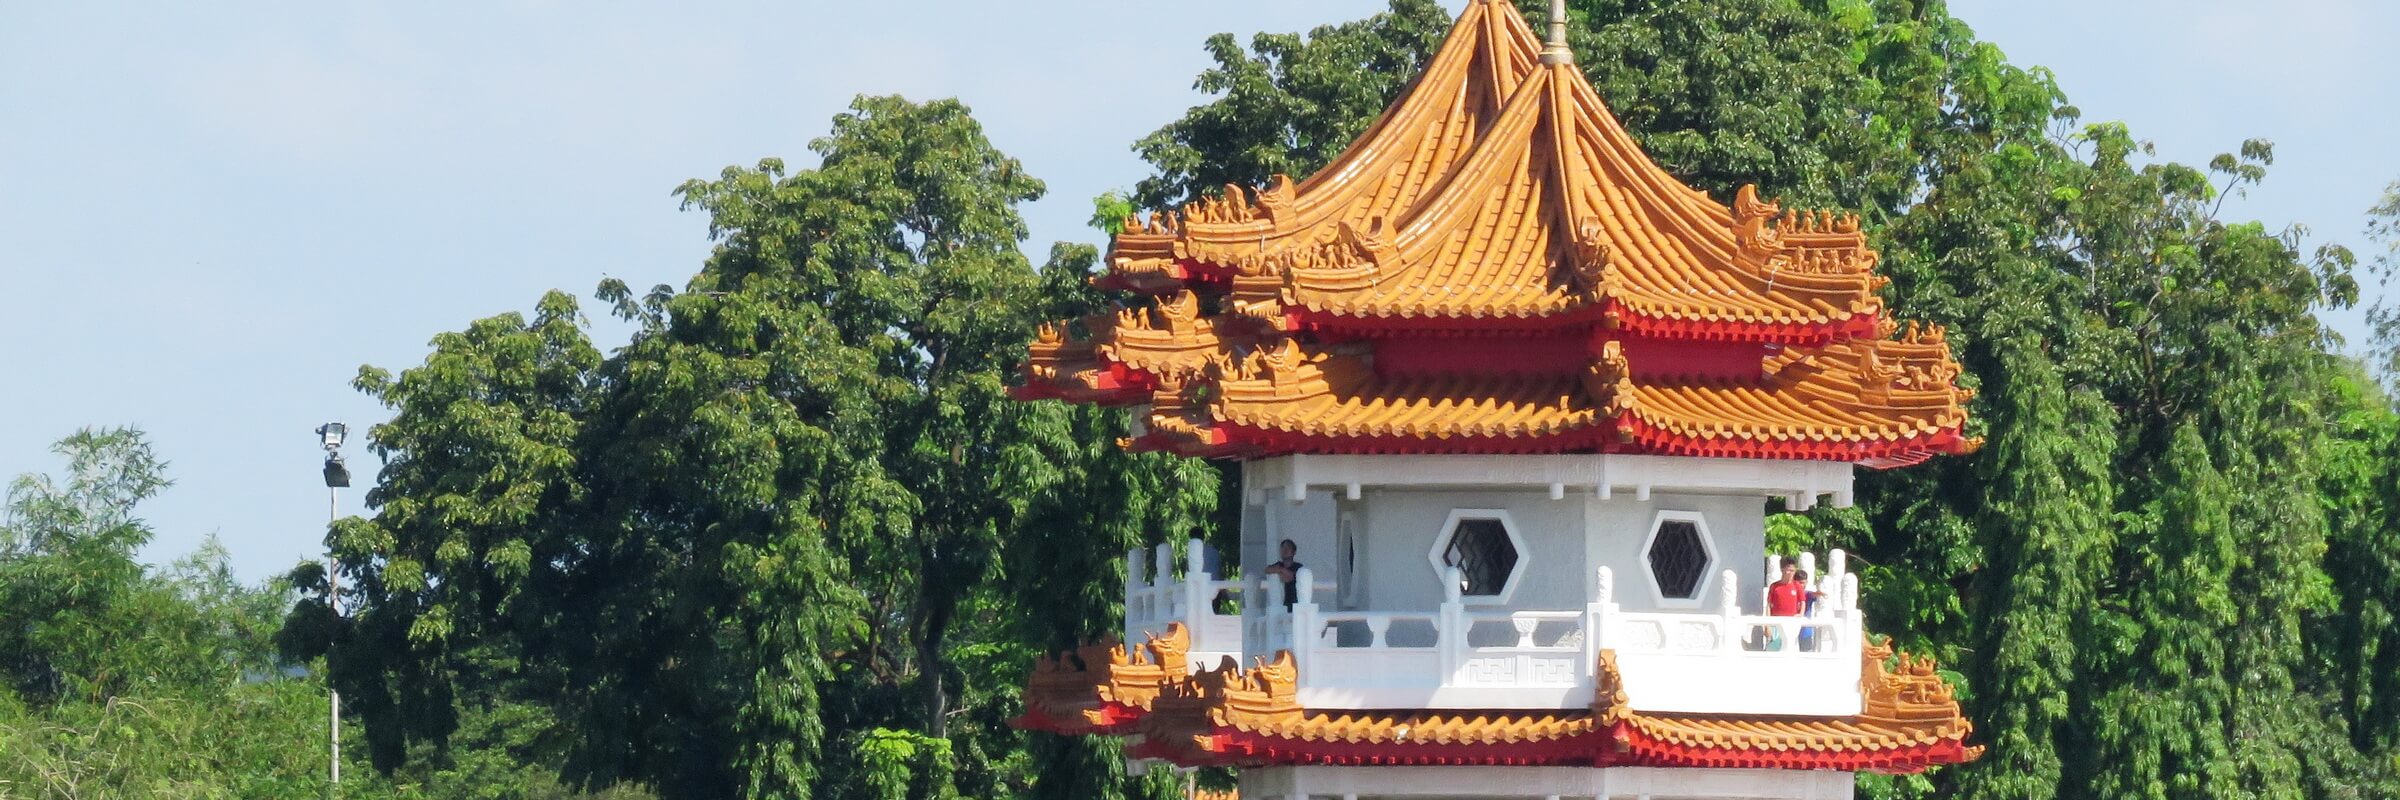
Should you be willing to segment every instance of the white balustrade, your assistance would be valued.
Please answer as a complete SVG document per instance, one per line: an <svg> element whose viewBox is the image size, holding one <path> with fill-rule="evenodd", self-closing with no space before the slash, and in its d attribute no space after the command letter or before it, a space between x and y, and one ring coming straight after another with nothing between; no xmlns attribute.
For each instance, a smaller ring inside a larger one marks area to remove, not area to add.
<svg viewBox="0 0 2400 800"><path fill-rule="evenodd" d="M1841 550L1829 554L1812 616L1781 617L1746 613L1737 605L1741 583L1733 569L1720 574L1716 607L1705 611L1622 611L1611 569L1598 568L1592 600L1580 610L1469 611L1460 595L1461 579L1455 567L1444 577L1444 601L1433 611L1328 610L1317 603L1336 589L1303 568L1293 577L1295 604L1284 606L1284 578L1269 575L1253 583L1208 578L1194 541L1181 580L1169 575L1170 558L1163 546L1156 555L1156 579L1140 580L1140 550L1130 556L1127 607L1128 641L1181 620L1192 632L1191 664L1213 668L1227 655L1266 657L1288 649L1298 668L1298 698L1305 707L1326 709L1477 708L1579 708L1592 704L1599 652L1611 650L1630 703L1636 710L1687 713L1769 713L1840 716L1859 713L1863 619L1857 608L1858 582ZM1239 592L1247 615L1217 613L1212 604L1221 592Z"/></svg>
<svg viewBox="0 0 2400 800"><path fill-rule="evenodd" d="M1218 613L1217 602L1222 593L1241 593L1241 580L1217 580L1206 570L1204 545L1197 539L1187 541L1183 575L1174 575L1171 545L1161 544L1155 549L1151 574L1145 581L1144 549L1138 547L1128 552L1125 641L1137 646L1153 635L1163 636L1171 623L1183 622L1191 637L1187 660L1189 666L1216 667L1225 657L1242 655L1245 636L1240 612Z"/></svg>
<svg viewBox="0 0 2400 800"><path fill-rule="evenodd" d="M1723 592L1714 613L1624 612L1605 594L1597 618L1601 647L1612 650L1631 705L1638 710L1695 713L1775 713L1840 716L1859 713L1862 701L1858 685L1864 636L1863 615L1856 609L1856 576L1847 571L1846 555L1837 549L1830 556L1825 581L1812 588L1820 593L1813 616L1744 615L1736 604L1738 576L1729 569L1719 576Z"/></svg>

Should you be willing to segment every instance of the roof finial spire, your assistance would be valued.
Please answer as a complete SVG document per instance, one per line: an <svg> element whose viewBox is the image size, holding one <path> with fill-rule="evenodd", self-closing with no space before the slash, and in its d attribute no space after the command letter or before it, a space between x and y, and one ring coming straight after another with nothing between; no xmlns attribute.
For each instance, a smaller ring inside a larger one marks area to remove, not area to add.
<svg viewBox="0 0 2400 800"><path fill-rule="evenodd" d="M1549 30L1548 39L1540 55L1540 62L1546 65L1574 64L1573 54L1566 41L1566 34L1568 22L1565 0L1551 0Z"/></svg>

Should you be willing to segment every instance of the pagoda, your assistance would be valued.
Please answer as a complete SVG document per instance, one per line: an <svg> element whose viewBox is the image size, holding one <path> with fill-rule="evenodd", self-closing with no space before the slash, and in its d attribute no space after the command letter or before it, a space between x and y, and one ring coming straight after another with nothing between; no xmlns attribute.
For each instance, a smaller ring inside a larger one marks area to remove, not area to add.
<svg viewBox="0 0 2400 800"><path fill-rule="evenodd" d="M1745 186L1726 204L1681 183L1645 155L1574 65L1558 4L1545 42L1502 0L1472 0L1424 72L1360 139L1306 181L1281 177L1125 223L1096 282L1144 298L1126 309L1042 328L1016 396L1132 407L1128 447L1242 462L1241 570L1211 570L1200 543L1130 552L1123 637L1044 658L1029 679L1021 728L1124 738L1130 756L1187 766L1238 766L1246 798L1850 798L1857 771L1908 772L1975 759L1969 725L1931 661L1896 654L1867 635L1844 554L1800 557L1817 600L1805 616L1770 616L1766 587L1780 575L1763 536L1769 499L1796 510L1851 503L1854 467L1891 468L1972 450L1958 370L1939 327L1895 323L1878 296L1877 256L1853 215L1784 209ZM1287 547L1301 566L1269 573Z"/></svg>

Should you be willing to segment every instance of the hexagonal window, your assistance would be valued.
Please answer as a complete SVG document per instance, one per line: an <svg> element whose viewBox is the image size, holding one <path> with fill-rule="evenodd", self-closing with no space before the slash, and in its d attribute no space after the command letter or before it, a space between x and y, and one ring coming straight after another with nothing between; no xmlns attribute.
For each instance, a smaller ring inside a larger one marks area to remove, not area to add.
<svg viewBox="0 0 2400 800"><path fill-rule="evenodd" d="M1444 555L1445 565L1458 567L1463 575L1462 594L1480 596L1499 595L1518 559L1518 555L1499 520L1493 519L1463 519L1454 531Z"/></svg>
<svg viewBox="0 0 2400 800"><path fill-rule="evenodd" d="M1458 569L1462 601L1480 603L1503 603L1511 593L1524 565L1524 545L1504 511L1493 510L1459 510L1452 513L1430 556L1437 576L1444 576L1450 568Z"/></svg>
<svg viewBox="0 0 2400 800"><path fill-rule="evenodd" d="M1659 600L1668 605L1697 604L1714 560L1714 553L1704 524L1698 514L1668 511L1660 513L1644 546L1643 557Z"/></svg>

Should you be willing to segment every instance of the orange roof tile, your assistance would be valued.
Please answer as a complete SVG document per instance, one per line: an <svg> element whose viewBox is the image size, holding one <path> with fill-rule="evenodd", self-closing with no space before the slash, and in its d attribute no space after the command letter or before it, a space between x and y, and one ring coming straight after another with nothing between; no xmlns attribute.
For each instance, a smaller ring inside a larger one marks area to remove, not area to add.
<svg viewBox="0 0 2400 800"><path fill-rule="evenodd" d="M1762 717L1646 715L1631 711L1621 692L1603 691L1602 716L1619 722L1619 748L1649 762L1664 766L1760 768L1806 766L1910 773L1935 764L1970 762L1980 757L1986 748L1964 744L1974 730L1954 698L1953 689L1937 675L1934 660L1898 654L1895 670L1885 665L1895 657L1888 643L1869 643L1864 649L1861 687L1865 705L1860 715L1832 720L1797 720ZM1605 676L1614 676L1613 659Z"/></svg>
<svg viewBox="0 0 2400 800"><path fill-rule="evenodd" d="M1473 2L1423 77L1353 149L1295 189L1286 177L1255 193L1229 186L1227 194L1127 228L1111 254L1113 284L1155 290L1225 277L1233 300L1293 318L1287 324L1351 325L1343 319L1394 322L1436 319L1591 323L1606 318L1640 331L1722 338L1800 338L1818 342L1857 333L1881 313L1875 258L1852 218L1783 212L1745 188L1729 208L1678 182L1645 156L1572 64L1534 66L1539 44L1507 3Z"/></svg>
<svg viewBox="0 0 2400 800"><path fill-rule="evenodd" d="M1096 341L1112 337L1114 318L1109 315L1095 315L1081 321L1094 335L1090 338L1073 338L1058 324L1046 323L1041 326L1021 370L1024 383L1011 391L1019 399L1057 399L1113 405L1137 402L1145 398L1154 387L1147 378L1101 360Z"/></svg>
<svg viewBox="0 0 2400 800"><path fill-rule="evenodd" d="M1104 733L1141 736L1134 753L1188 765L1304 763L1504 764L1694 766L1913 771L1932 765L1975 760L1983 750L1964 743L1973 730L1930 660L1898 656L1896 669L1885 667L1893 652L1885 645L1869 645L1863 654L1864 711L1840 718L1662 714L1635 711L1628 703L1612 650L1602 652L1599 686L1592 708L1567 711L1310 711L1296 702L1296 669L1287 652L1243 670L1232 664L1166 680L1140 711Z"/></svg>
<svg viewBox="0 0 2400 800"><path fill-rule="evenodd" d="M1132 722L1148 711L1164 686L1184 675L1189 642L1188 631L1179 623L1171 623L1165 636L1152 636L1144 646L1129 648L1111 640L1038 659L1024 695L1026 713L1013 722L1019 727L1063 733L1115 733L1127 730Z"/></svg>
<svg viewBox="0 0 2400 800"><path fill-rule="evenodd" d="M1912 331L1909 339L1842 342L1818 348L1787 348L1763 360L1759 379L1748 381L1637 377L1616 342L1606 342L1591 367L1582 375L1379 376L1369 358L1283 339L1280 346L1213 362L1209 391L1160 392L1143 445L1194 456L1252 455L1287 452L1414 452L1468 449L1483 452L1613 451L1716 456L1768 456L1866 461L1921 458L1924 453L1970 451L1976 443L1959 436L1970 392L1953 386L1958 369L1938 335Z"/></svg>
<svg viewBox="0 0 2400 800"><path fill-rule="evenodd" d="M1361 137L1323 169L1296 185L1286 176L1255 192L1229 186L1224 197L1203 200L1146 221L1131 220L1111 249L1109 282L1117 286L1155 290L1181 285L1192 253L1279 253L1289 257L1305 253L1342 225L1362 226L1376 218L1396 219L1434 188L1451 167L1481 141L1504 101L1534 68L1539 46L1515 9L1501 0L1473 0L1417 81Z"/></svg>
<svg viewBox="0 0 2400 800"><path fill-rule="evenodd" d="M1310 180L1209 200L1131 227L1116 240L1110 283L1162 293L1145 306L1083 319L1081 334L1045 325L1015 396L1149 407L1130 442L1191 456L1254 457L1297 452L1639 452L1689 456L1829 459L1886 467L1971 450L1956 366L1937 332L1892 339L1871 250L1853 219L1783 211L1744 188L1728 207L1682 185L1645 155L1571 64L1538 64L1539 43L1508 2L1473 0L1423 75L1366 135ZM1615 341L1644 342L1654 361L1710 366L1682 377L1629 369ZM1467 347L1422 346L1429 337L1451 337ZM1578 336L1594 342L1581 364Z"/></svg>

